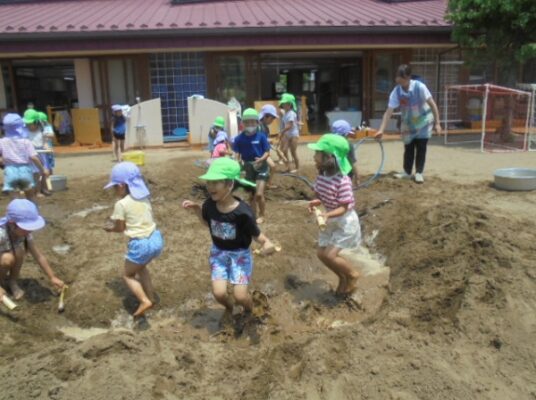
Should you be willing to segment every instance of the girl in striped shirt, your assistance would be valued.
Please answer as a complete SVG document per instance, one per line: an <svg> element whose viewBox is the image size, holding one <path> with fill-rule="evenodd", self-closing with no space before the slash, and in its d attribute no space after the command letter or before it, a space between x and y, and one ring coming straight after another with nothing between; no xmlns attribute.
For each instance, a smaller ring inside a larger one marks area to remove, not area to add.
<svg viewBox="0 0 536 400"><path fill-rule="evenodd" d="M314 161L319 172L314 188L317 198L309 202L309 211L313 212L315 207L323 205L327 211L322 215L326 220L327 225L325 229L320 231L317 254L319 259L339 277L336 294L350 294L356 290L359 274L345 258L338 256L341 249L358 247L361 241L361 232L359 220L354 208L355 204L351 180L347 174L353 169L347 158L349 147L348 141L339 135L331 134L324 134L317 143L307 145L315 151Z"/></svg>

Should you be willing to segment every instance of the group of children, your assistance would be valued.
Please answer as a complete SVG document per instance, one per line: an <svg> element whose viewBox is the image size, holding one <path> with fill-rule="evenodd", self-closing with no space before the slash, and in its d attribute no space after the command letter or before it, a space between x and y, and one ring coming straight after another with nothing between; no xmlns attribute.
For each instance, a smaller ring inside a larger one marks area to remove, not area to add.
<svg viewBox="0 0 536 400"><path fill-rule="evenodd" d="M213 296L226 310L225 317L232 313L233 302L227 291L228 284L233 285L233 300L248 313L252 310L252 300L248 290L253 269L251 245L253 240L262 245L262 253L269 254L276 248L271 240L264 235L258 225L264 223L265 211L264 190L270 176L270 168L274 163L270 156L269 124L278 117L275 107L266 104L259 114L255 109L246 109L242 114L244 130L231 142L224 130L225 121L221 118L216 119L211 137L211 162L206 173L199 177L207 183L208 198L201 204L186 199L182 204L183 208L194 213L209 230L212 240L209 256ZM348 159L350 144L346 137L353 129L343 124L332 133L323 135L318 143L308 145L315 153L314 159L318 174L314 189L317 197L307 205L311 213L316 207L323 206L322 216L327 222L326 228L319 233L317 257L339 278L336 293L349 294L355 290L359 272L338 254L341 250L358 246L361 239L359 220L354 210L354 198L351 178L347 175L354 170ZM164 244L163 238L155 223L150 200L150 192L138 167L131 162L121 162L113 167L107 189L113 188L118 198L108 225L104 227L107 232L124 233L129 239L124 265L123 280L139 301L134 317L143 316L157 301L147 265L161 254ZM46 259L33 242L31 232L43 227L45 223L34 203L23 199L16 199L9 204L5 218L0 220L1 284L10 290L14 299L19 299L23 293L17 283L25 251L29 251L57 289L65 284L55 276ZM0 150L6 166L5 184L11 188L22 178L26 183L26 188L31 188L31 162L46 177L49 173L25 133L24 121L16 115L9 114L3 119L6 138L0 139ZM297 149L298 127L293 96L285 95L280 102L285 111L280 139L291 152L298 168ZM234 191L240 187L251 191L252 196L250 205L234 195ZM237 154L237 160L228 157L233 151ZM7 295L1 288L0 296Z"/></svg>

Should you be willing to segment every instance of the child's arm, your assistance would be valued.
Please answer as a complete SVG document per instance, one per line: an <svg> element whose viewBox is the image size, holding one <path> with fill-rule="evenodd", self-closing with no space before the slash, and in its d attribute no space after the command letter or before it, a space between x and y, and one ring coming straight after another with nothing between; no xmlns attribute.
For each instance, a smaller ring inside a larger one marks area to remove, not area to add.
<svg viewBox="0 0 536 400"><path fill-rule="evenodd" d="M52 269L46 258L36 246L32 240L28 240L28 248L33 257L43 271L48 277L50 281L53 285L59 289L63 289L64 283L61 279L57 278Z"/></svg>
<svg viewBox="0 0 536 400"><path fill-rule="evenodd" d="M126 224L124 220L116 219L112 220L111 218L109 222L103 229L107 232L113 232L120 233L124 232L126 228Z"/></svg>
<svg viewBox="0 0 536 400"><path fill-rule="evenodd" d="M274 244L263 234L261 232L260 235L256 237L254 237L254 240L262 246L261 250L264 254L268 254L274 250L275 248Z"/></svg>
<svg viewBox="0 0 536 400"><path fill-rule="evenodd" d="M41 175L48 176L49 176L50 173L48 169L45 169L38 156L31 156L30 158L39 170L41 174Z"/></svg>
<svg viewBox="0 0 536 400"><path fill-rule="evenodd" d="M345 214L348 210L348 205L341 205L335 209L331 210L330 211L325 213L324 216L326 219L329 218L333 218L341 216Z"/></svg>
<svg viewBox="0 0 536 400"><path fill-rule="evenodd" d="M200 222L204 225L208 227L208 225L207 221L203 219L201 205L198 204L189 200L185 200L184 202L183 200L182 206L184 209L193 211L197 216Z"/></svg>
<svg viewBox="0 0 536 400"><path fill-rule="evenodd" d="M321 205L322 204L320 200L318 199L314 199L310 201L308 205L308 209L309 213L313 213L315 208Z"/></svg>

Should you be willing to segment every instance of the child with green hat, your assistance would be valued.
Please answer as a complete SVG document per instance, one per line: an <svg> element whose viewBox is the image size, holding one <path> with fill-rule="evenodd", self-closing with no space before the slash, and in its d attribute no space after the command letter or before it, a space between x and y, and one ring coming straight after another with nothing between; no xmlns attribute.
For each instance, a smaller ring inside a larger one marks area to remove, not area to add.
<svg viewBox="0 0 536 400"><path fill-rule="evenodd" d="M258 130L258 114L256 110L252 108L247 108L242 115L242 120L245 127L244 131L236 137L233 143L233 149L244 164L244 168L247 181L256 182L256 189L251 191L250 204L253 211L257 217L257 223L263 223L265 216L265 198L264 193L266 185L270 175L270 169L267 161L270 155L270 145L266 136Z"/></svg>
<svg viewBox="0 0 536 400"><path fill-rule="evenodd" d="M359 219L354 209L355 202L352 187L352 182L347 174L353 169L347 158L349 147L348 141L343 137L333 134L325 134L315 143L307 146L315 151L314 161L319 173L313 188L318 198L309 202L309 211L313 212L315 207L322 205L327 209L323 216L327 223L325 229L319 232L317 257L331 270L338 276L339 280L336 293L341 294L349 294L355 291L359 274L346 259L339 256L341 249L358 247L361 241L361 232Z"/></svg>
<svg viewBox="0 0 536 400"><path fill-rule="evenodd" d="M227 138L227 142L228 142L228 138L227 134L224 129L225 127L225 121L224 117L220 116L218 116L214 121L208 135L208 149L212 157L213 152L215 147L215 140L218 135L218 133L223 132Z"/></svg>
<svg viewBox="0 0 536 400"><path fill-rule="evenodd" d="M29 138L38 154L39 158L45 169L46 169L50 172L51 168L48 162L49 160L46 154L47 142L49 134L45 134L42 128L41 122L42 118L41 113L34 109L27 109L24 114L23 119L29 132ZM46 189L46 178L34 164L32 166L35 184L35 191L38 197L51 194Z"/></svg>
<svg viewBox="0 0 536 400"><path fill-rule="evenodd" d="M227 158L218 158L213 161L207 172L198 178L206 181L209 197L202 205L186 199L182 204L183 208L193 211L202 223L209 228L213 244L210 251L209 262L211 267L212 291L216 300L225 307L226 311L222 320L229 319L232 314L233 304L227 293L227 282L234 284L233 293L236 303L243 306L246 313L250 313L252 309L252 300L248 292L253 266L253 260L250 248L252 239L262 245L262 252L267 253L274 249L274 245L266 236L262 234L257 224L252 210L247 204L231 194L238 184L252 187L256 185L240 178L241 167L237 161Z"/></svg>
<svg viewBox="0 0 536 400"><path fill-rule="evenodd" d="M288 93L284 93L281 98L279 105L283 108L284 112L282 120L283 128L279 134L279 138L281 145L281 150L287 159L288 161L288 151L290 148L295 168L291 171L289 162L287 165L289 172L294 173L298 172L299 166L299 161L297 153L297 150L299 138L299 125L298 118L296 113L297 109L296 101L294 95Z"/></svg>

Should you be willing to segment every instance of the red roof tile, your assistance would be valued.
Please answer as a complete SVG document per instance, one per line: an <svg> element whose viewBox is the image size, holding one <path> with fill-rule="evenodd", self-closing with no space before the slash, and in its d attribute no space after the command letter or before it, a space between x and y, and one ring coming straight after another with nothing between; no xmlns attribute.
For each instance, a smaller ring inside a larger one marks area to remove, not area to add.
<svg viewBox="0 0 536 400"><path fill-rule="evenodd" d="M45 36L49 33L60 33L93 32L174 31L227 29L231 28L236 29L254 28L258 31L302 27L372 27L376 28L425 27L449 27L444 17L448 0L435 0L389 3L379 0L253 0L211 1L200 3L174 5L168 0L65 0L17 4L0 5L0 31L6 39L6 34L39 33Z"/></svg>

